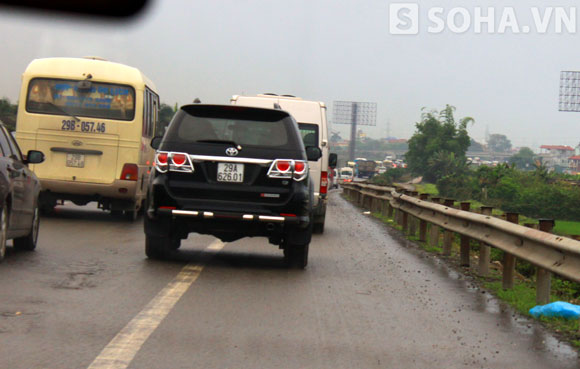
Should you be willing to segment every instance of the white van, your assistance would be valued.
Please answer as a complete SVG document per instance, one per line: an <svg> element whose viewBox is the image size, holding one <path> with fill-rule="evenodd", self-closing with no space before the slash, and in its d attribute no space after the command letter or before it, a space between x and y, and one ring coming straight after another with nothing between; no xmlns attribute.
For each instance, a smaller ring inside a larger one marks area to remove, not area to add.
<svg viewBox="0 0 580 369"><path fill-rule="evenodd" d="M237 105L268 108L273 108L278 106L292 115L298 123L305 146L315 146L320 148L322 152L322 157L317 161L309 162L310 172L314 185L315 210L314 215L314 233L323 233L326 211L328 184L329 154L328 133L326 115L326 107L323 102L315 101L309 101L290 95L260 94L255 96L246 96L234 95L230 100L232 104Z"/></svg>

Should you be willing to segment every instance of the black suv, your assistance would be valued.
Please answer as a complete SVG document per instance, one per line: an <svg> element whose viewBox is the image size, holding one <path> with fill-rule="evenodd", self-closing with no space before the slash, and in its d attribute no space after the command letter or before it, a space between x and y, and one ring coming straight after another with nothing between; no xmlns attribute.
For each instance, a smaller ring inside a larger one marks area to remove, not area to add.
<svg viewBox="0 0 580 369"><path fill-rule="evenodd" d="M213 235L225 242L231 242L244 237L267 236L271 244L280 245L288 264L302 268L307 265L309 244L311 239L313 191L309 175L308 160L320 160L321 148L309 147L305 150L296 121L286 112L280 110L255 108L227 105L206 105L196 104L184 106L176 113L163 138L155 137L150 144L157 150L155 161L155 174L151 176L144 225L146 236L146 253L148 257L162 259L179 247L182 239L186 239L190 232Z"/></svg>

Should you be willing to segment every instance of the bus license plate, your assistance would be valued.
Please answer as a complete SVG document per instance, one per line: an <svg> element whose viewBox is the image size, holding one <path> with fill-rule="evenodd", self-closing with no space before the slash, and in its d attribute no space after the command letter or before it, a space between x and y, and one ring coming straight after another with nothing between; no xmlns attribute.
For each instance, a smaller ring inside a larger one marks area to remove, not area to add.
<svg viewBox="0 0 580 369"><path fill-rule="evenodd" d="M219 182L228 182L243 183L244 165L245 164L228 163L218 163L217 180Z"/></svg>
<svg viewBox="0 0 580 369"><path fill-rule="evenodd" d="M67 167L71 167L84 168L85 158L84 154L68 153L67 152L66 161L66 165Z"/></svg>

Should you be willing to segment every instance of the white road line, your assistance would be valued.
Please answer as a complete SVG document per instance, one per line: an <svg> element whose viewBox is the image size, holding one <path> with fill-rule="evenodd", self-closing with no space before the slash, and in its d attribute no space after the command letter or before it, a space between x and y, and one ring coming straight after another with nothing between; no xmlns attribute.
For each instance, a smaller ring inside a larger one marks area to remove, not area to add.
<svg viewBox="0 0 580 369"><path fill-rule="evenodd" d="M197 265L189 264L184 266L180 273L149 302L142 311L135 316L113 339L101 352L87 369L123 369L127 368L137 353L148 338L155 330L197 278L203 269L203 265ZM216 239L206 248L213 251L219 251L224 247L224 243Z"/></svg>

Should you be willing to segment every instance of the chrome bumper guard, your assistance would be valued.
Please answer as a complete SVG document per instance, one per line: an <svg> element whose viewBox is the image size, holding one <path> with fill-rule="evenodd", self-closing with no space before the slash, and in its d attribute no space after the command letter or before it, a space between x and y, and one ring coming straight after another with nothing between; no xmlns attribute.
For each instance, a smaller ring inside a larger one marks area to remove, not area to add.
<svg viewBox="0 0 580 369"><path fill-rule="evenodd" d="M178 210L174 209L162 209L157 209L157 215L162 216L171 216L174 218L183 217L212 220L236 220L250 222L272 223L289 224L297 224L305 221L308 223L308 217L292 216L276 216L252 214L210 212L208 211Z"/></svg>

